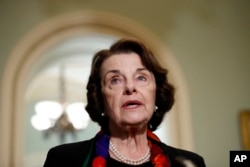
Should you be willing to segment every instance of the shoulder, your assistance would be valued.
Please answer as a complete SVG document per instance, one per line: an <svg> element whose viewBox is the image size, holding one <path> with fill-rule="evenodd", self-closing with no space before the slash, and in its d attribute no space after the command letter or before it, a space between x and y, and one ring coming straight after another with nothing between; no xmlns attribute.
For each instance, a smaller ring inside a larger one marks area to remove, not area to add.
<svg viewBox="0 0 250 167"><path fill-rule="evenodd" d="M163 143L160 144L164 151L169 157L171 162L175 164L177 165L175 166L191 166L200 167L204 167L206 166L204 161L203 157L196 153L190 151L177 148L169 146Z"/></svg>
<svg viewBox="0 0 250 167"><path fill-rule="evenodd" d="M70 151L74 151L75 152L80 151L89 147L91 142L92 142L92 138L91 140L81 141L82 142L69 143L56 146L50 149L50 151L54 151L65 152L65 151L70 153Z"/></svg>
<svg viewBox="0 0 250 167"><path fill-rule="evenodd" d="M90 151L92 146L93 140L92 138L91 140L89 140L73 143L65 144L57 146L54 147L49 150L44 164L44 167L61 166L81 166L83 162L84 159Z"/></svg>

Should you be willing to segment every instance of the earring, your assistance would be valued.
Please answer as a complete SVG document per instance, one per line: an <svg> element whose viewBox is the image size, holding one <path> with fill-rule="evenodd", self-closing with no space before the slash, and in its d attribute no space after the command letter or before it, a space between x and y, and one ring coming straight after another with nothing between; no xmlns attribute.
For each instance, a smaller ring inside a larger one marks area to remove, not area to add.
<svg viewBox="0 0 250 167"><path fill-rule="evenodd" d="M104 117L105 115L104 111L103 113L102 111L101 116Z"/></svg>
<svg viewBox="0 0 250 167"><path fill-rule="evenodd" d="M154 111L155 113L158 108L158 106L155 106L155 109Z"/></svg>

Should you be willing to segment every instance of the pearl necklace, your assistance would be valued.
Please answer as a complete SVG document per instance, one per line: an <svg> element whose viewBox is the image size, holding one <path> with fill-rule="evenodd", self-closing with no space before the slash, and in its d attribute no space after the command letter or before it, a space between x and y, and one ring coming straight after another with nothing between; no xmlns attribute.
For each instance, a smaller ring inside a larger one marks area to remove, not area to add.
<svg viewBox="0 0 250 167"><path fill-rule="evenodd" d="M118 160L127 164L132 165L140 165L144 163L149 161L150 159L151 153L149 147L147 150L146 154L140 158L136 160L125 157L116 149L110 139L109 149Z"/></svg>

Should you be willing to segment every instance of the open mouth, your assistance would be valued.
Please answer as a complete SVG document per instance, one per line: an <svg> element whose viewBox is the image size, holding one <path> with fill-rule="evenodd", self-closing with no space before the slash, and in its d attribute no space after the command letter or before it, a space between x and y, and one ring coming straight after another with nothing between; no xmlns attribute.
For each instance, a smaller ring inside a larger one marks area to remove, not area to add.
<svg viewBox="0 0 250 167"><path fill-rule="evenodd" d="M122 107L125 108L130 109L135 108L143 104L139 101L133 101L135 100L131 101L128 101L124 103Z"/></svg>

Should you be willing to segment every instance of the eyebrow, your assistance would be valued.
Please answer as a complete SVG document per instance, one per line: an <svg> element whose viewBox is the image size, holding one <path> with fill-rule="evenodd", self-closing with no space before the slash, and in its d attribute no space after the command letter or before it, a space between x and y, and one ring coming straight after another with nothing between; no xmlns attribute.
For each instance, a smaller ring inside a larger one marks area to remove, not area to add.
<svg viewBox="0 0 250 167"><path fill-rule="evenodd" d="M135 71L137 72L144 71L145 70L150 72L148 69L144 68L139 68Z"/></svg>
<svg viewBox="0 0 250 167"><path fill-rule="evenodd" d="M112 73L119 74L123 75L120 70L119 70L113 69L115 70L111 70L107 71L104 75L104 78L106 78L107 74ZM144 68L138 68L137 67L136 72L140 72L146 70L144 71L148 71L151 72L149 70L143 67Z"/></svg>
<svg viewBox="0 0 250 167"><path fill-rule="evenodd" d="M104 75L104 79L109 73L111 73L121 74L121 72L122 71L118 70L113 69L115 70L111 70L107 71Z"/></svg>

